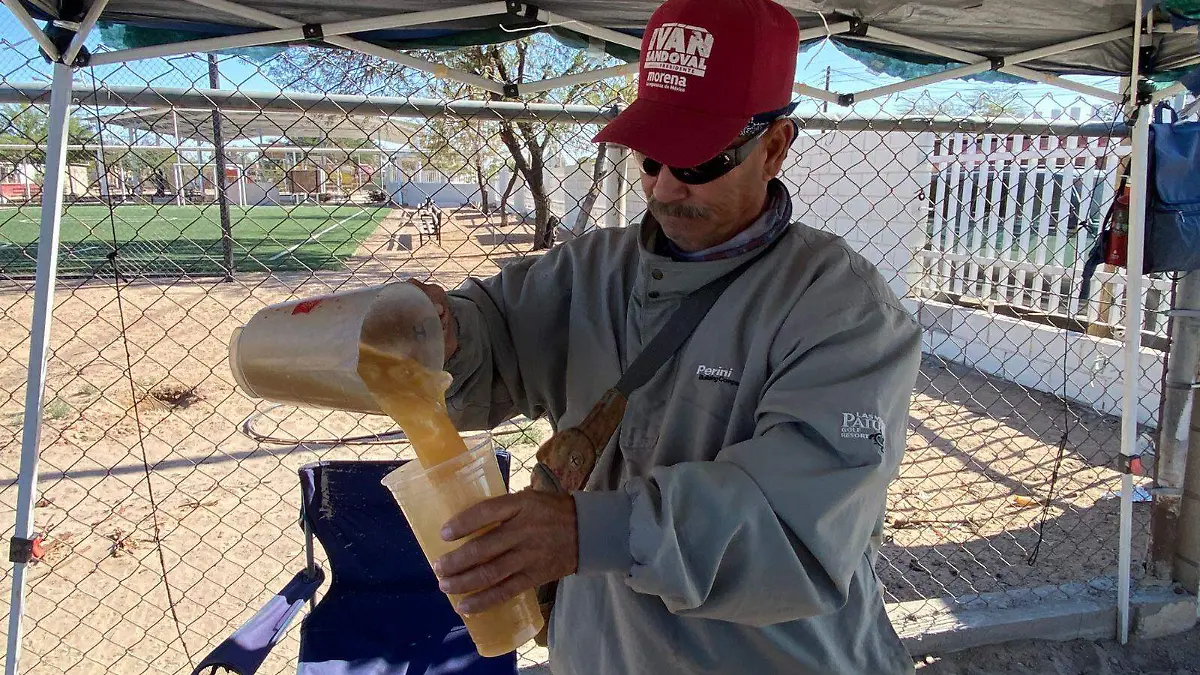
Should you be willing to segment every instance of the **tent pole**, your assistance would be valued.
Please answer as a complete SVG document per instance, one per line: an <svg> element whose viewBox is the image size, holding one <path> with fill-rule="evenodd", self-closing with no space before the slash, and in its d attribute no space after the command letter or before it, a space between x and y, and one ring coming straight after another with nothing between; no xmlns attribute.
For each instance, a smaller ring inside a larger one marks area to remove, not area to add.
<svg viewBox="0 0 1200 675"><path fill-rule="evenodd" d="M1132 138L1131 171L1130 180L1131 190L1127 257L1128 267L1125 307L1124 377L1123 386L1121 453L1129 458L1137 454L1140 363L1143 276L1139 272L1142 268L1145 230L1146 188L1149 130L1153 109L1148 104L1137 107L1137 117ZM1123 472L1120 510L1118 572L1118 635L1121 643L1125 645L1129 636L1131 569L1133 476Z"/></svg>
<svg viewBox="0 0 1200 675"><path fill-rule="evenodd" d="M980 62L955 68L941 72L915 78L894 84L854 93L855 101L877 98L949 80L980 73L991 69L991 62L986 60Z"/></svg>
<svg viewBox="0 0 1200 675"><path fill-rule="evenodd" d="M1120 102L1122 99L1121 95L1107 90L1066 79L1058 76L1019 66L1006 66L998 70L1004 73L1094 97L1113 102Z"/></svg>
<svg viewBox="0 0 1200 675"><path fill-rule="evenodd" d="M840 98L838 94L833 92L801 83L797 83L793 85L793 91L803 96L806 96L837 105L840 105Z"/></svg>
<svg viewBox="0 0 1200 675"><path fill-rule="evenodd" d="M60 52L45 34L32 17L25 9L20 0L3 0L3 4L8 8L24 27L31 37L35 40L50 59L57 62L60 57Z"/></svg>
<svg viewBox="0 0 1200 675"><path fill-rule="evenodd" d="M364 41L349 37L328 34L329 27L325 25L327 35L325 41L330 44L357 52L389 60L447 79L464 83L500 95L505 93L502 85L482 77L426 61ZM248 8L226 0L187 0L188 2L211 9L254 21L279 29L290 30L300 29L302 24L293 20L256 9ZM489 8L500 3L492 3L488 5L481 5L478 9Z"/></svg>
<svg viewBox="0 0 1200 675"><path fill-rule="evenodd" d="M1132 139L1130 163L1130 195L1127 248L1127 284L1125 290L1125 333L1120 451L1126 461L1137 454L1140 364L1143 270L1149 131L1154 109L1150 103L1138 100ZM1129 636L1131 580L1133 474L1125 470L1121 475L1122 487L1119 513L1117 638L1121 644L1126 644ZM1131 86L1135 99L1140 99L1140 57L1143 25L1142 0L1136 0L1131 72Z"/></svg>
<svg viewBox="0 0 1200 675"><path fill-rule="evenodd" d="M532 94L577 84L588 84L614 77L621 77L638 73L638 63L630 63L617 66L580 73L542 80L534 83L518 85L518 89L521 94Z"/></svg>
<svg viewBox="0 0 1200 675"><path fill-rule="evenodd" d="M330 37L325 40L330 44L361 53L392 61L433 75L440 78L464 83L500 95L504 95L504 87L498 83L467 72L457 70L410 56L401 52L356 39L343 37Z"/></svg>
<svg viewBox="0 0 1200 675"><path fill-rule="evenodd" d="M1112 92L1078 83L1018 65L1042 57L1131 36L1129 30L1110 32L1025 52L1004 58L1005 65L999 68L1000 72L1036 81L1107 100L1118 101ZM908 47L968 64L990 60L981 55L941 45L872 26L867 27L867 36L890 43Z"/></svg>
<svg viewBox="0 0 1200 675"><path fill-rule="evenodd" d="M110 64L150 58L218 50L239 47L257 46L297 41L306 39L303 26L298 25L246 34L208 38L155 46L120 50L98 54L92 57L91 65ZM505 2L493 2L471 6L397 14L375 18L321 24L321 31L327 42L333 42L328 38L367 31L385 30L487 16L507 14L508 10Z"/></svg>
<svg viewBox="0 0 1200 675"><path fill-rule="evenodd" d="M617 44L640 50L642 39L638 37L579 21L567 16L543 10L539 7L536 18L547 25L554 25L565 24L569 30L600 39L606 42Z"/></svg>
<svg viewBox="0 0 1200 675"><path fill-rule="evenodd" d="M34 535L34 507L37 497L37 482L44 395L63 200L68 124L68 105L71 99L72 68L57 61L53 67L53 76L41 211L41 218L26 392L14 539L32 539ZM15 562L13 566L12 589L9 614L9 625L5 671L6 675L18 675L25 606L27 563Z"/></svg>
<svg viewBox="0 0 1200 675"><path fill-rule="evenodd" d="M94 26L105 7L109 4L109 0L94 0L74 36L62 60L68 64L72 64L82 48L89 33Z"/></svg>

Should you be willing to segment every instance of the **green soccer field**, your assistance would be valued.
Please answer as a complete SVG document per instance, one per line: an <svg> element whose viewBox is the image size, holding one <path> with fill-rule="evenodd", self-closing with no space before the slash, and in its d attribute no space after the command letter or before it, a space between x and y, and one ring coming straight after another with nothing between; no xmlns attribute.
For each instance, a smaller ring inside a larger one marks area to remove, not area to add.
<svg viewBox="0 0 1200 675"><path fill-rule="evenodd" d="M225 272L219 212L217 205L191 206L118 205L68 206L62 218L59 275L111 274L110 254L114 249L114 226L119 270L126 275L211 275ZM384 206L230 207L233 269L242 272L326 270L342 269L344 262L375 229L390 210ZM0 208L0 276L26 276L35 273L40 213L39 207Z"/></svg>

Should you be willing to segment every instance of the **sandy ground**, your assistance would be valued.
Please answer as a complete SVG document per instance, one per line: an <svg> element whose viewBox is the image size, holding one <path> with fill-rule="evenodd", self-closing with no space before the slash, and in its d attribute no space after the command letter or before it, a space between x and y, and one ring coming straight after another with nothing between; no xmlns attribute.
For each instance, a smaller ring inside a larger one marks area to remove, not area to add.
<svg viewBox="0 0 1200 675"><path fill-rule="evenodd" d="M918 675L1200 675L1200 629L1185 634L1150 640L1135 640L1123 646L1112 640L1076 640L1067 642L1019 641L974 649L921 661L918 665Z"/></svg>
<svg viewBox="0 0 1200 675"><path fill-rule="evenodd" d="M387 430L384 419L267 406L236 392L225 360L230 333L266 304L414 276L454 287L468 275L485 276L528 251L531 229L513 224L505 229L475 213L459 213L437 242L420 242L407 211L396 210L341 272L245 276L225 285L214 280L151 280L124 286L119 299L110 284L63 285L55 308L36 527L48 535L49 554L30 573L23 669L29 673L187 673L191 663L230 633L303 565L302 535L297 526L297 467L318 459L393 457L405 449L399 445L334 446L311 441ZM1114 572L1117 524L1117 474L1108 468L1118 449L1117 421L969 370L927 361L913 400L907 458L889 496L889 527L879 570L892 601L954 596L1089 579ZM14 516L32 289L11 284L0 289L0 516L9 536ZM545 424L529 425L502 439L521 463L550 432ZM297 631L292 631L260 673L294 671ZM256 432L310 443L257 443L239 431L244 418L258 411L253 427ZM1145 505L1137 505L1136 560L1145 548ZM1029 565L1043 509L1047 518L1039 558ZM1048 491L1064 429L1069 429L1053 494ZM521 488L529 475L518 469L512 484ZM524 662L544 661L544 652L529 651Z"/></svg>

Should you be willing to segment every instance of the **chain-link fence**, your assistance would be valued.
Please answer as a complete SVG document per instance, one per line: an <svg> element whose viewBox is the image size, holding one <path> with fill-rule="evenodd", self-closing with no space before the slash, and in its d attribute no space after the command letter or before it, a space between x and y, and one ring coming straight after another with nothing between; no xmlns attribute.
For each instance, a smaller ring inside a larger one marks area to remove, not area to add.
<svg viewBox="0 0 1200 675"><path fill-rule="evenodd" d="M479 106L459 90L363 57L293 47L237 56L191 56L77 72L80 105L72 111L58 294L53 316L36 523L47 542L45 557L31 571L23 648L26 673L185 672L305 565L296 469L318 459L391 458L405 451L387 419L264 404L236 389L225 360L231 332L267 304L414 277L455 288L595 228L635 225L646 207L629 152L590 144L597 128L634 93L625 79L552 91L526 104ZM997 101L970 96L894 98L844 117L806 102L798 112L801 131L784 171L798 220L841 235L880 269L924 326L924 360L912 403L907 456L890 491L886 542L878 567L894 622L901 633L927 600L998 604L1012 590L1055 586L1114 576L1117 547L1120 347L1123 271L1101 270L1090 298L1079 300L1080 271L1113 195L1128 140L1112 130L1116 111L1090 109L1079 122L1043 109L1071 105L1015 90L991 123L976 118ZM24 102L48 67L9 55L0 67L5 104L0 122L0 430L3 509L14 510L36 256L46 111ZM1171 280L1147 282L1140 422L1156 423ZM548 41L532 38L498 50L453 51L456 66L498 73L516 62L567 73L581 64ZM525 486L535 447L552 432L545 421L516 420L495 435L514 454L514 488ZM259 672L289 672L296 659L295 630ZM1135 570L1146 547L1147 505L1135 504ZM544 661L544 650L523 649L525 662Z"/></svg>

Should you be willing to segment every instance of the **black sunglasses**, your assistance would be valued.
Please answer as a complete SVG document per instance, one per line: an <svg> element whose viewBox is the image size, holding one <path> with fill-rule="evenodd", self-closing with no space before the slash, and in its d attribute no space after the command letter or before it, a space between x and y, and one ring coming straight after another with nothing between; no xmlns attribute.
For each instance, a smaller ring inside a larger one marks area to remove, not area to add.
<svg viewBox="0 0 1200 675"><path fill-rule="evenodd" d="M724 150L713 158L693 167L687 168L667 167L680 182L691 185L698 185L713 181L728 173L745 161L766 133L769 126L737 146ZM648 157L642 157L642 170L650 176L657 176L663 168L663 164Z"/></svg>

